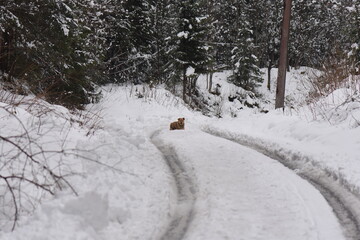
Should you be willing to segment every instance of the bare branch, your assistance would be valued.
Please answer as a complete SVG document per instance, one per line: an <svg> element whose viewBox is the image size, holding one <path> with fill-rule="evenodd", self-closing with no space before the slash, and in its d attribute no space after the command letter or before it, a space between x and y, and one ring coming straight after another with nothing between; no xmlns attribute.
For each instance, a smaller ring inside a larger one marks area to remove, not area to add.
<svg viewBox="0 0 360 240"><path fill-rule="evenodd" d="M15 210L13 223L12 230L13 231L15 229L16 223L18 219L18 207L15 195L12 187L6 178L4 179L10 192L12 196L12 198L14 205Z"/></svg>

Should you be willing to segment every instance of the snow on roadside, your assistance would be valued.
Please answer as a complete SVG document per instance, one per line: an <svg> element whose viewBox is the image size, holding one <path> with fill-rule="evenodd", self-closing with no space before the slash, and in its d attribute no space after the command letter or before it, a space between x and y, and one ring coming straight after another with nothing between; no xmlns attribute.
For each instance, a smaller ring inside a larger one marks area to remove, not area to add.
<svg viewBox="0 0 360 240"><path fill-rule="evenodd" d="M301 113L305 118L320 121L326 121L333 125L342 125L349 128L356 128L360 126L360 75L351 80L350 81L351 86L345 87L340 88L335 90L326 96L315 101L300 109Z"/></svg>
<svg viewBox="0 0 360 240"><path fill-rule="evenodd" d="M268 89L268 73L267 69L262 69L262 77L264 80L261 86L257 88L257 94L262 96L258 99L254 94L226 81L231 74L231 71L217 72L213 74L212 94L208 92L209 82L207 75L200 75L198 80L197 85L205 100L213 111L212 115L220 117L230 116L235 117L240 114L245 109L251 108L254 113L265 111L266 112L274 108L277 74L277 69L273 68L270 72L270 92ZM295 109L304 106L308 91L312 89L311 80L321 74L317 70L306 67L301 67L297 69L292 68L290 72L287 73L286 92L285 100L286 106L290 109Z"/></svg>
<svg viewBox="0 0 360 240"><path fill-rule="evenodd" d="M63 175L72 174L68 167L77 164L72 162L69 156L61 153L63 149L71 149L77 138L66 140L70 131L79 134L83 134L80 128L76 128L68 118L71 114L65 108L58 106L45 106L46 103L39 101L32 105L28 100L17 106L9 105L5 103L0 103L0 146L1 150L0 155L1 186L2 203L0 223L3 231L9 230L12 221L15 209L13 203L14 199L4 183L4 179L9 176L20 177L30 181L23 181L21 185L15 178L10 181L10 185L15 189L13 196L15 196L20 216L31 213L38 206L38 202L47 198L49 190L53 192L56 182L49 172L48 169L55 175ZM37 184L45 186L43 189L36 186ZM64 181L61 184L67 185Z"/></svg>
<svg viewBox="0 0 360 240"><path fill-rule="evenodd" d="M291 108L298 108L305 105L307 96L309 91L313 89L311 81L322 73L318 70L306 67L300 67L298 68L291 68L290 72L287 72L286 76L285 103L286 107ZM263 99L267 100L268 102L267 106L268 110L272 110L274 108L275 98L277 80L278 68L272 68L270 72L270 92L268 89L268 69L262 69L263 74L262 76L264 80L263 84L259 87L258 91L263 95Z"/></svg>
<svg viewBox="0 0 360 240"><path fill-rule="evenodd" d="M14 232L8 232L0 231L0 239L22 240L49 239L55 240L94 239L157 239L162 233L166 227L171 209L171 200L175 195L172 176L159 151L151 144L149 136L159 127L167 129L170 121L175 120L180 114L189 115L185 108L174 98L162 90L161 94L143 89L129 89L119 88L113 91L110 87L104 90L104 98L102 103L90 106L93 111L101 111L103 115L102 128L89 138L77 128L69 129L66 140L74 144L70 147L78 148L80 157L72 157L69 161L74 164L72 170L80 174L69 179L80 196L74 196L70 191L58 192L54 197L48 196L32 216L23 216ZM158 103L166 101L167 106ZM53 135L57 132L48 131ZM56 117L52 120L57 121Z"/></svg>

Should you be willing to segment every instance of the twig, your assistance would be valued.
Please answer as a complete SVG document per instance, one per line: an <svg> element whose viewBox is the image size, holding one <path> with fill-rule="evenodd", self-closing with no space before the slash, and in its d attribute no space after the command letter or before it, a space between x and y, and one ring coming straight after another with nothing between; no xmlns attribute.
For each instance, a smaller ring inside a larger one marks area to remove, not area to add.
<svg viewBox="0 0 360 240"><path fill-rule="evenodd" d="M10 185L10 184L7 179L8 178L4 178L4 182L5 181L10 192L12 196L13 204L14 202L15 211L13 224L12 228L12 232L15 229L16 223L18 219L18 206L16 200L15 193L14 195L13 189Z"/></svg>

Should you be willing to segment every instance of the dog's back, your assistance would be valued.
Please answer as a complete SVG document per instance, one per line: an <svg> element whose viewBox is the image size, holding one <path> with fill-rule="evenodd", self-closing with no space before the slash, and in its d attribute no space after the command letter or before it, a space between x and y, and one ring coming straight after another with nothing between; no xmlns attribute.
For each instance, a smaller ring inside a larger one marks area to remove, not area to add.
<svg viewBox="0 0 360 240"><path fill-rule="evenodd" d="M170 130L183 129L184 129L185 122L184 124L185 118L179 118L177 122L172 122L170 125Z"/></svg>

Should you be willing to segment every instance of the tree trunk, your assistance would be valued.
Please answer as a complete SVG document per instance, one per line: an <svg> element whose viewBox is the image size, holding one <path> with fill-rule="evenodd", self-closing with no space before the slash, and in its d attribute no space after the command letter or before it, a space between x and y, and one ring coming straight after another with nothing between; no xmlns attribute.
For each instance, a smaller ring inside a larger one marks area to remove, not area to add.
<svg viewBox="0 0 360 240"><path fill-rule="evenodd" d="M196 87L198 78L198 76L194 76L192 79L192 93L193 95L196 91Z"/></svg>
<svg viewBox="0 0 360 240"><path fill-rule="evenodd" d="M287 63L288 43L290 27L291 7L291 0L284 0L284 9L283 18L281 39L280 48L280 54L278 72L277 82L276 97L275 108L284 108L285 88L286 73Z"/></svg>
<svg viewBox="0 0 360 240"><path fill-rule="evenodd" d="M5 54L4 51L4 44L3 33L0 29L0 71L3 71L4 69L3 63Z"/></svg>
<svg viewBox="0 0 360 240"><path fill-rule="evenodd" d="M209 87L209 73L207 73L206 76L206 89L210 88Z"/></svg>
<svg viewBox="0 0 360 240"><path fill-rule="evenodd" d="M211 93L212 89L212 84L213 76L213 72L210 73L209 82L209 93Z"/></svg>
<svg viewBox="0 0 360 240"><path fill-rule="evenodd" d="M187 70L186 66L184 66L183 75L183 99L185 103L187 102L186 99L186 95L187 83L186 70Z"/></svg>
<svg viewBox="0 0 360 240"><path fill-rule="evenodd" d="M268 67L268 73L267 76L268 74L267 88L270 92L271 88L271 63L269 60Z"/></svg>

